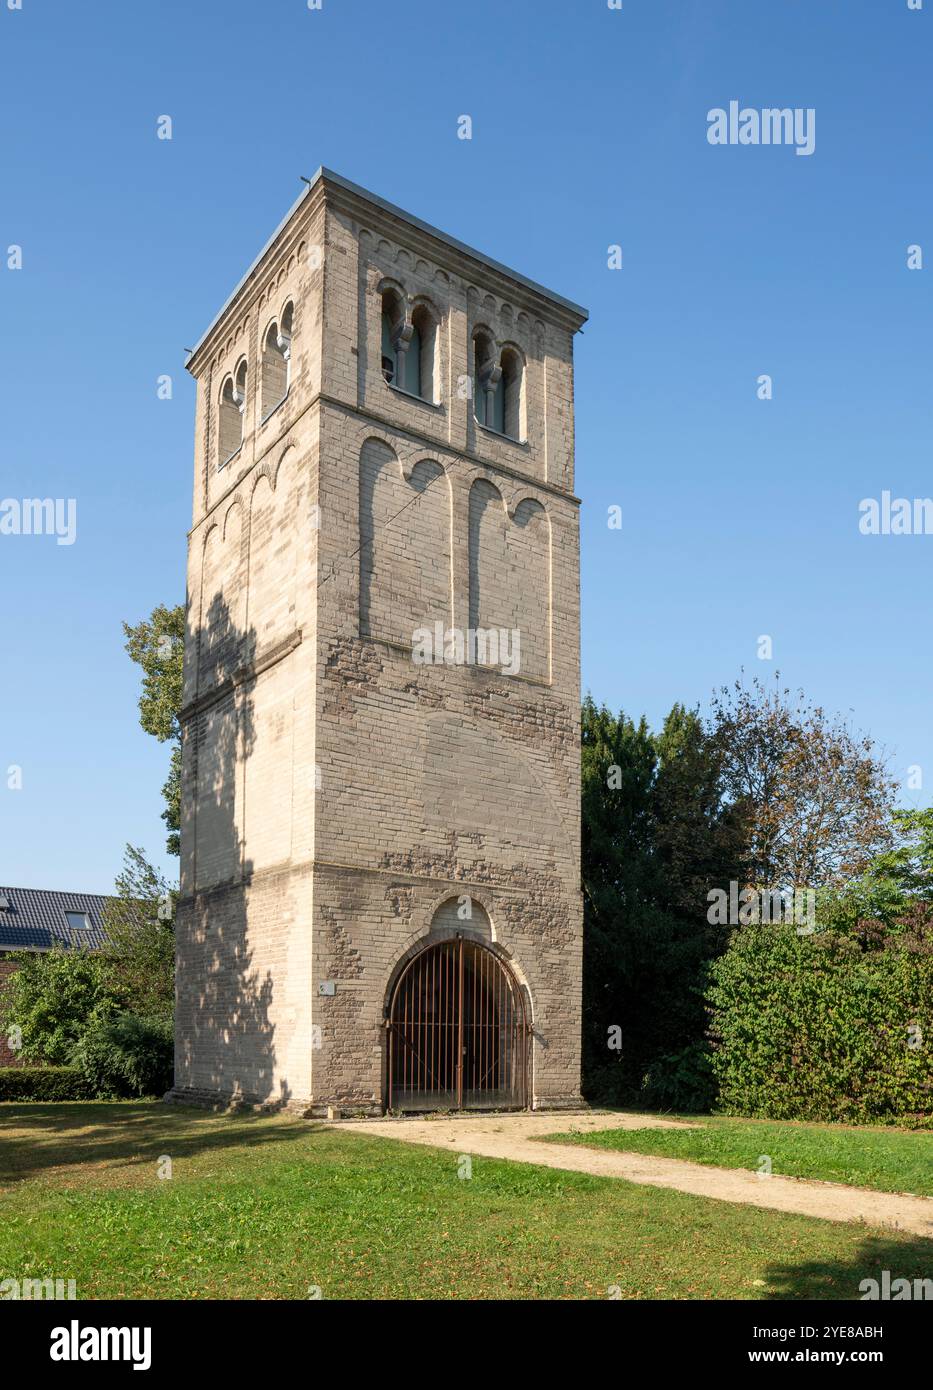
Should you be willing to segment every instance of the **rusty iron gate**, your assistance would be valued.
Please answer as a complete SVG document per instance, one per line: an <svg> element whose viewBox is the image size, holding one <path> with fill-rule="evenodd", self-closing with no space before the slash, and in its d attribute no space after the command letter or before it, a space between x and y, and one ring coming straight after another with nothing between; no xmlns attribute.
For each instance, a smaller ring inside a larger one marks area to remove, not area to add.
<svg viewBox="0 0 933 1390"><path fill-rule="evenodd" d="M458 937L426 947L404 966L392 992L387 1021L387 1105L390 1110L521 1109L527 1105L528 1028L522 990L509 969L484 945Z"/></svg>

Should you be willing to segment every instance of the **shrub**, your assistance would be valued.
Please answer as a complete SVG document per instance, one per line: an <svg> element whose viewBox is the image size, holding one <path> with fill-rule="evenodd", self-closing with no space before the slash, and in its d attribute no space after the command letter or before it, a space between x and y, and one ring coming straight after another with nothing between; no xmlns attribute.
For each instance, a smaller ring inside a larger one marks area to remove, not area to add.
<svg viewBox="0 0 933 1390"><path fill-rule="evenodd" d="M933 955L904 948L894 940L884 950L864 951L857 940L830 930L800 937L791 926L763 925L736 930L727 952L712 965L708 1001L712 1009L713 1072L719 1085L719 1108L726 1113L775 1118L860 1123L901 1121L929 1127L933 1119Z"/></svg>
<svg viewBox="0 0 933 1390"><path fill-rule="evenodd" d="M705 1113L711 1110L716 1100L717 1088L708 1047L701 1043L693 1043L675 1054L660 1056L645 1075L643 1083L643 1100L649 1108L667 1110L683 1113Z"/></svg>
<svg viewBox="0 0 933 1390"><path fill-rule="evenodd" d="M85 1100L91 1097L91 1092L82 1073L76 1067L2 1067L0 1071L0 1101L35 1101L52 1102Z"/></svg>
<svg viewBox="0 0 933 1390"><path fill-rule="evenodd" d="M18 968L9 976L2 1000L3 1023L7 1029L17 1025L21 1031L22 1056L27 1060L54 1066L68 1065L75 1045L95 1012L107 1006L108 996L102 959L97 955L83 950L69 950L57 947L47 952L21 952L11 955Z"/></svg>
<svg viewBox="0 0 933 1390"><path fill-rule="evenodd" d="M142 1017L127 1013L93 1019L73 1052L73 1062L80 1070L93 1094L100 1098L133 1098L162 1094L171 1087L173 1076L173 1029L170 1021Z"/></svg>

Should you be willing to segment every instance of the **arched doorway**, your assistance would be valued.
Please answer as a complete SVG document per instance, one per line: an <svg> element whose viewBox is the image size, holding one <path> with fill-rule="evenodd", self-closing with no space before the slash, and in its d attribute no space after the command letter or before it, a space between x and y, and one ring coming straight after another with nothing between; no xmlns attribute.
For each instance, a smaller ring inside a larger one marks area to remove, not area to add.
<svg viewBox="0 0 933 1390"><path fill-rule="evenodd" d="M480 943L459 936L428 945L405 964L392 989L387 1020L387 1106L390 1110L521 1109L527 1105L528 1031L524 995L514 975L492 950Z"/></svg>

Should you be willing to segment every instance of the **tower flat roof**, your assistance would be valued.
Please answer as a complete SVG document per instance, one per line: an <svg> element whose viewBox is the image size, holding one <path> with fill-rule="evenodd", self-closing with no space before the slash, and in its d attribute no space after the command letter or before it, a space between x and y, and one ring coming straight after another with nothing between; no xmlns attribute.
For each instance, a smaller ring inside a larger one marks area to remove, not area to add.
<svg viewBox="0 0 933 1390"><path fill-rule="evenodd" d="M586 309L515 270L495 260L324 166L320 166L308 185L295 201L246 271L191 351L189 362L195 356L299 207L321 182L329 183L375 206L477 261L481 266L490 267L566 310L586 321L589 313Z"/></svg>

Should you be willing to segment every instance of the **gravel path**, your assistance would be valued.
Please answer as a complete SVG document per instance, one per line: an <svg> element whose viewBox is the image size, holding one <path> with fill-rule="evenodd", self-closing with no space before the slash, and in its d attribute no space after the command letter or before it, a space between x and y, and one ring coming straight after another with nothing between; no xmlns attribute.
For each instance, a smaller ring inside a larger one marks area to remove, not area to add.
<svg viewBox="0 0 933 1390"><path fill-rule="evenodd" d="M448 1150L453 1155L470 1154L624 1179L631 1182L674 1189L694 1195L843 1222L856 1222L933 1238L933 1198L885 1193L845 1185L773 1175L761 1178L756 1171L712 1167L678 1159L538 1142L543 1135L561 1132L585 1132L603 1129L689 1128L682 1122L631 1114L591 1111L581 1112L415 1118L339 1122L340 1129Z"/></svg>

